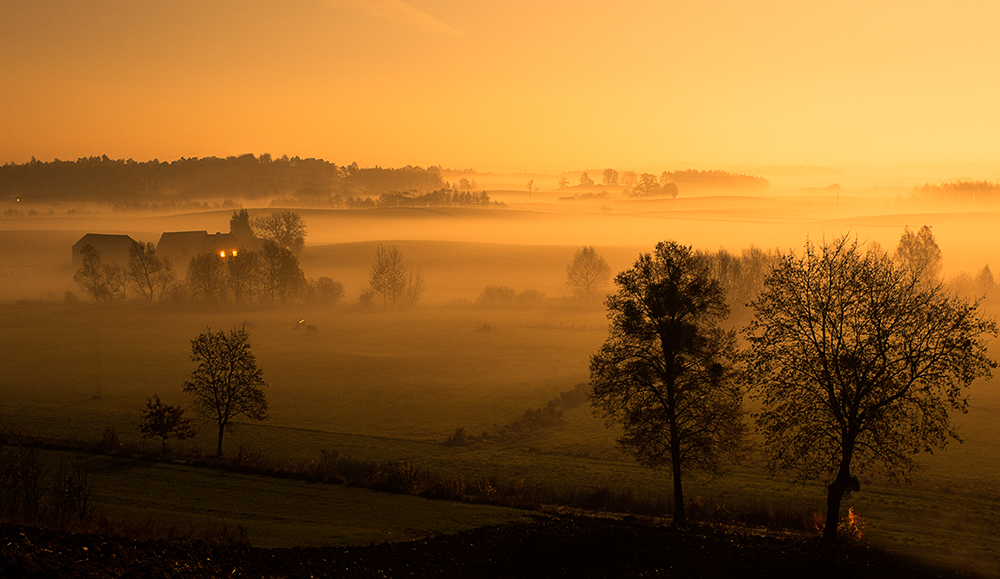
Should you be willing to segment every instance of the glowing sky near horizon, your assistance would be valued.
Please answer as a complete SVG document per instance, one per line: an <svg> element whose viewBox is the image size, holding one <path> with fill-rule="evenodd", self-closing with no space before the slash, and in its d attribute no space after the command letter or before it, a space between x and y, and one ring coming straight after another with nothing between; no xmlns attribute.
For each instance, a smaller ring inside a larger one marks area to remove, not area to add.
<svg viewBox="0 0 1000 579"><path fill-rule="evenodd" d="M1000 161L1000 110L995 101L1000 91L1000 3L992 1L904 2L767 0L635 1L627 2L508 0L501 2L442 0L174 0L167 2L107 0L84 2L0 0L0 163L100 155L140 160L250 153L324 158L339 163L392 166L437 164L486 170L570 170L575 168L707 165L809 165L978 162Z"/></svg>

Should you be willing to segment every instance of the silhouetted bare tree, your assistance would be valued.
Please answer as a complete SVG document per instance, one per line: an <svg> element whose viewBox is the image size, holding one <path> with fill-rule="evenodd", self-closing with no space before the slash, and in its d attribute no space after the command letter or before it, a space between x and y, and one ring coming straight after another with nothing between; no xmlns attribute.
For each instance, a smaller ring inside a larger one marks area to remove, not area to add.
<svg viewBox="0 0 1000 579"><path fill-rule="evenodd" d="M589 301L592 295L608 284L611 274L610 268L604 260L592 246L585 246L575 252L573 260L567 267L567 283L573 290L575 294Z"/></svg>
<svg viewBox="0 0 1000 579"><path fill-rule="evenodd" d="M370 273L370 285L373 291L382 297L383 305L396 304L397 299L403 299L407 284L407 271L403 261L403 257L395 245L385 247L380 244L376 250L375 257Z"/></svg>
<svg viewBox="0 0 1000 579"><path fill-rule="evenodd" d="M228 296L227 287L228 278L226 268L226 260L216 253L206 253L195 256L190 260L186 277L186 283L192 296L198 299L213 302L226 300Z"/></svg>
<svg viewBox="0 0 1000 579"><path fill-rule="evenodd" d="M915 234L906 226L896 249L896 259L905 267L928 283L935 283L940 281L942 265L942 254L929 227L925 225Z"/></svg>
<svg viewBox="0 0 1000 579"><path fill-rule="evenodd" d="M801 480L829 477L826 524L822 540L831 544L836 538L841 500L851 491L861 488L855 475L878 469L893 478L906 477L914 467L913 453L944 447L949 438L958 438L949 418L949 410L966 411L967 399L962 390L979 377L989 376L996 363L987 356L986 341L997 333L995 322L981 318L977 302L970 303L945 293L941 285L922 282L919 273L898 265L880 251L860 251L856 242L843 238L817 248L807 242L803 256L785 255L767 278L763 292L751 305L755 316L745 332L749 345L746 378L762 407L756 422L765 439L765 454L772 469L795 468Z"/></svg>
<svg viewBox="0 0 1000 579"><path fill-rule="evenodd" d="M299 262L291 250L268 239L264 244L263 250L259 254L258 259L262 290L270 301L278 300L283 302L298 295L305 288L306 282L305 276L300 267Z"/></svg>
<svg viewBox="0 0 1000 579"><path fill-rule="evenodd" d="M237 303L251 302L262 298L264 284L260 252L244 250L225 258L226 276L226 288L233 301Z"/></svg>
<svg viewBox="0 0 1000 579"><path fill-rule="evenodd" d="M81 266L74 275L74 280L97 302L108 301L112 300L111 274L109 266L103 263L100 251L92 245L87 244L80 250L83 257Z"/></svg>
<svg viewBox="0 0 1000 579"><path fill-rule="evenodd" d="M689 248L668 240L657 245L653 254L641 254L632 268L620 273L615 280L618 290L606 300L611 322L608 338L591 361L591 404L609 425L620 424L623 431L618 444L648 467L671 465L674 490L674 524L686 522L681 474L692 467L717 472L725 456L737 456L745 450L747 433L736 371L736 335L717 326L729 314L719 282L709 277L707 261Z"/></svg>
<svg viewBox="0 0 1000 579"><path fill-rule="evenodd" d="M162 260L157 256L154 244L148 243L135 242L129 249L129 256L126 273L129 284L150 302L163 294L174 279L174 273L169 259Z"/></svg>
<svg viewBox="0 0 1000 579"><path fill-rule="evenodd" d="M263 379L263 370L257 366L255 358L251 351L248 331L244 327L228 331L212 332L210 328L191 341L192 354L190 359L199 364L183 387L183 391L194 396L193 406L200 415L216 423L218 427L217 455L223 455L223 432L232 429L232 419L241 416L254 420L264 420L267 416L267 403L263 389L267 385Z"/></svg>
<svg viewBox="0 0 1000 579"><path fill-rule="evenodd" d="M282 211L252 220L253 228L259 238L272 241L278 245L291 251L297 257L304 246L304 241L306 233L305 223L297 213L290 211Z"/></svg>

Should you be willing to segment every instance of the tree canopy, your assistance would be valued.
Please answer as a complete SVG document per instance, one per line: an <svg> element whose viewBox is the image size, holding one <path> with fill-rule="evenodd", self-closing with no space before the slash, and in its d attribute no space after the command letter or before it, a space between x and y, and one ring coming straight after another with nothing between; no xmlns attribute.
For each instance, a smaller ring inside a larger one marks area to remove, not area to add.
<svg viewBox="0 0 1000 579"><path fill-rule="evenodd" d="M612 270L592 246L584 246L576 251L572 261L567 267L567 283L577 296L589 301L592 295L608 284Z"/></svg>
<svg viewBox="0 0 1000 579"><path fill-rule="evenodd" d="M844 238L817 247L807 242L803 256L785 255L771 272L759 297L750 304L755 316L745 331L749 346L746 378L762 408L755 420L765 440L765 454L771 469L795 469L802 480L821 478L829 480L824 541L835 541L841 502L848 492L861 488L856 475L878 470L894 478L905 478L914 467L913 454L943 448L949 439L958 437L950 419L950 411L964 412L968 402L963 389L979 377L988 377L996 364L986 353L986 342L997 333L995 321L981 317L977 302L968 302L946 293L942 285L924 283L917 272L901 266L877 249L859 250L857 242Z"/></svg>
<svg viewBox="0 0 1000 579"><path fill-rule="evenodd" d="M610 324L608 338L591 360L592 405L608 424L621 424L620 445L648 467L671 465L674 488L674 523L686 522L681 473L694 468L717 472L726 456L737 456L744 450L747 433L735 366L736 348L735 332L725 332L717 325L729 314L719 282L709 276L707 259L672 241L658 243L653 254L641 254L632 268L616 276L617 292L606 299Z"/></svg>
<svg viewBox="0 0 1000 579"><path fill-rule="evenodd" d="M244 326L228 331L213 332L210 328L191 341L191 360L199 364L183 387L183 391L192 395L194 408L200 415L216 423L218 427L217 454L221 457L224 431L232 429L232 420L239 416L261 421L267 417L267 403L263 388L267 386L263 379L263 370L258 367L254 356L250 349L249 333Z"/></svg>
<svg viewBox="0 0 1000 579"><path fill-rule="evenodd" d="M162 452L165 456L167 452L166 441L170 438L176 438L180 440L191 438L196 434L191 424L191 420L183 416L185 410L179 406L165 405L155 393L153 399L148 399L146 407L141 413L141 420L137 427L143 439L160 437L162 442Z"/></svg>
<svg viewBox="0 0 1000 579"><path fill-rule="evenodd" d="M257 237L274 242L280 247L290 250L295 256L299 255L304 246L304 240L307 232L304 221L297 213L290 211L280 211L252 220L252 226Z"/></svg>
<svg viewBox="0 0 1000 579"><path fill-rule="evenodd" d="M942 267L942 253L929 226L925 225L916 233L905 227L898 244L895 256L901 265L905 267L913 274L929 283L933 283L940 280Z"/></svg>

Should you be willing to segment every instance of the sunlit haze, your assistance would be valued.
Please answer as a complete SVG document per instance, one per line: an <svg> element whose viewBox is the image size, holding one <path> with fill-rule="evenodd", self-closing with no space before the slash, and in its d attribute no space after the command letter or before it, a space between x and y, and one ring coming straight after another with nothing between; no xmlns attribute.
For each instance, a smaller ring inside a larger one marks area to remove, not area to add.
<svg viewBox="0 0 1000 579"><path fill-rule="evenodd" d="M165 576L185 568L196 576L476 577L581 576L786 577L811 568L828 577L1000 577L1000 391L991 373L1000 357L1000 137L1000 1L660 0L556 2L552 0L0 0L0 546L0 576Z"/></svg>
<svg viewBox="0 0 1000 579"><path fill-rule="evenodd" d="M994 2L907 2L711 0L703 2L455 2L443 0L245 0L142 2L103 0L84 2L0 2L0 135L0 163L98 155L139 160L250 153L288 154L366 166L439 165L487 170L568 170L595 167L713 167L887 165L911 163L990 163L1000 157L997 108L1000 5ZM940 177L991 177L994 173L952 171Z"/></svg>

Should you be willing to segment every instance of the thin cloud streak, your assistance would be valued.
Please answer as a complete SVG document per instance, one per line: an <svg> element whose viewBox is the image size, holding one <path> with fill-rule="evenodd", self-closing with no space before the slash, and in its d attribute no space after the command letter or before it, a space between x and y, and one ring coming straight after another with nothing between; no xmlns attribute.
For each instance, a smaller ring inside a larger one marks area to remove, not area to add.
<svg viewBox="0 0 1000 579"><path fill-rule="evenodd" d="M405 26L445 35L464 37L465 33L412 5L401 0L329 0L330 4L337 6L347 6L354 10Z"/></svg>
<svg viewBox="0 0 1000 579"><path fill-rule="evenodd" d="M699 63L703 63L710 49L723 30L738 11L746 4L747 0L742 0L727 16L712 34L705 44L699 59Z"/></svg>

